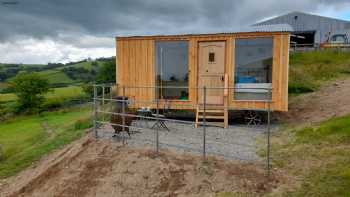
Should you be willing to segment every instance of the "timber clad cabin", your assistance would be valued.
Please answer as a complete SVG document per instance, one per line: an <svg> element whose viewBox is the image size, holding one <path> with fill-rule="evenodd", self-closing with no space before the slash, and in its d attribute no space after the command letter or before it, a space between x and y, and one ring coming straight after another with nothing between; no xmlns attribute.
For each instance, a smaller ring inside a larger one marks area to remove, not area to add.
<svg viewBox="0 0 350 197"><path fill-rule="evenodd" d="M147 104L137 103L138 100L152 102L158 98L171 109L184 109L195 110L203 102L203 86L207 87L206 103L221 109L232 110L267 110L268 102L272 98L271 109L275 111L288 111L288 78L290 30L265 30L263 31L207 34L172 35L117 37L117 83L119 87L126 86L125 95L136 101L133 107L148 107L155 108L154 104ZM221 89L210 89L214 87L221 87ZM133 87L145 87L143 88L131 88ZM271 95L269 89L272 89Z"/></svg>

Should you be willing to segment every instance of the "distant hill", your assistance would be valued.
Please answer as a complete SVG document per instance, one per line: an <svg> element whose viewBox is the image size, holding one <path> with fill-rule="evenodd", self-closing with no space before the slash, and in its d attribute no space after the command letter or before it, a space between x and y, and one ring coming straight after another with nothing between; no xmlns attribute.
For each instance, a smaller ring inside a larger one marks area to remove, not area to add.
<svg viewBox="0 0 350 197"><path fill-rule="evenodd" d="M114 56L110 58L102 58L94 60L85 60L63 64L61 63L37 64L8 64L0 63L0 92L6 92L7 85L10 80L15 77L18 73L25 72L37 72L43 77L48 79L52 87L62 87L72 85L76 85L85 82L89 82L94 80L96 74L100 68L105 62L114 61Z"/></svg>

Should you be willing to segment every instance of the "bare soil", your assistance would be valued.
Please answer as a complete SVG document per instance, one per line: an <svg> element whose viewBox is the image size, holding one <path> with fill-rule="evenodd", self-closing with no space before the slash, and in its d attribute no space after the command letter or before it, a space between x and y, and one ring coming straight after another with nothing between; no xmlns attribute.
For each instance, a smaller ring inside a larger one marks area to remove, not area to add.
<svg viewBox="0 0 350 197"><path fill-rule="evenodd" d="M311 93L298 96L290 99L289 109L288 113L278 114L278 117L283 121L294 124L307 123L311 124L320 122L331 118L345 115L350 113L350 78L347 79L339 80L323 87L319 91Z"/></svg>
<svg viewBox="0 0 350 197"><path fill-rule="evenodd" d="M96 140L89 135L45 157L17 175L4 180L0 180L0 197L31 196L59 197L72 196L121 196L125 197L138 196L213 196L220 192L233 192L237 194L247 194L255 196L260 196L277 189L281 185L287 184L289 178L275 170L268 180L266 174L265 166L251 163L245 163L225 160L220 158L210 157L204 162L201 157L187 154L181 154L163 150L158 156L150 150L132 149L115 142L106 140ZM350 79L345 79L331 84L322 88L318 92L302 95L291 99L289 113L279 114L279 118L289 123L316 123L334 117L350 113Z"/></svg>
<svg viewBox="0 0 350 197"><path fill-rule="evenodd" d="M50 197L58 196L62 197L67 196L167 196L214 196L219 192L232 191L245 194L251 194L255 196L260 196L276 188L284 179L279 173L273 174L267 180L265 167L254 164L229 161L223 159L211 157L204 161L201 157L176 153L168 151L162 151L158 156L150 150L138 150L125 147L115 142L104 140L96 140L91 136L87 136L75 142L56 152L47 156L30 168L14 176L0 182L0 196L12 197L17 196L41 196Z"/></svg>

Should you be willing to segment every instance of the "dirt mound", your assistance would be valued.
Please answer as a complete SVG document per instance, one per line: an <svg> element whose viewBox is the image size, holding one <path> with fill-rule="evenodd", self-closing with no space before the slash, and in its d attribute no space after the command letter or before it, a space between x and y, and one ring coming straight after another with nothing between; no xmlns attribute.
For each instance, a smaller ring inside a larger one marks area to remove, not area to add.
<svg viewBox="0 0 350 197"><path fill-rule="evenodd" d="M22 172L18 175L3 181L0 187L1 196L98 196L205 196L210 196L218 192L230 191L260 195L270 191L282 181L275 178L281 176L273 175L267 181L265 167L252 164L229 161L216 158L210 158L204 163L201 157L164 151L158 156L150 150L137 150L124 147L115 142L103 140L96 140L92 137L88 136L44 158L33 167Z"/></svg>
<svg viewBox="0 0 350 197"><path fill-rule="evenodd" d="M341 116L350 113L350 79L344 79L346 80L341 80L328 85L321 88L319 91L295 97L290 100L289 109L288 113L278 114L278 116L280 119L289 123L315 123L323 121L333 117Z"/></svg>

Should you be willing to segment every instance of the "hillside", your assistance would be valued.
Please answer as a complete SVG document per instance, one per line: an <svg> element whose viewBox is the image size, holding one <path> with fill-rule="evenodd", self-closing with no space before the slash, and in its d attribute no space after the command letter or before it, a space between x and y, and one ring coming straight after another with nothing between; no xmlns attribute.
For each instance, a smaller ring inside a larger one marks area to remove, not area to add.
<svg viewBox="0 0 350 197"><path fill-rule="evenodd" d="M350 76L350 51L325 50L320 51L300 52L294 53L290 55L289 87L289 92L291 95L311 92L316 91L326 83L337 79L346 77Z"/></svg>
<svg viewBox="0 0 350 197"><path fill-rule="evenodd" d="M0 64L0 92L6 88L8 82L20 72L36 72L43 77L49 80L52 87L62 87L70 85L75 85L85 81L91 81L94 77L100 68L105 62L110 61L114 61L110 58L103 58L93 61L89 61L85 60L77 62L73 62L65 64L49 64L45 65L19 64Z"/></svg>
<svg viewBox="0 0 350 197"><path fill-rule="evenodd" d="M272 196L349 196L350 192L350 119L350 52L325 51L316 51L318 52L301 53L292 55L291 60L291 82L290 87L298 87L300 91L294 92L290 100L288 113L279 114L279 118L285 123L280 129L280 131L273 134L272 143L272 153L273 163L275 170L283 172L288 178L287 184L282 184L269 195Z"/></svg>
<svg viewBox="0 0 350 197"><path fill-rule="evenodd" d="M349 100L350 96L350 77L346 77L348 78L335 80L320 87L318 91L299 95L291 97L289 103L289 109L288 113L281 113L277 114L280 120L286 123L293 124L300 124L301 122L310 124L311 123L318 123L330 119L330 118L342 116L350 113L350 104Z"/></svg>
<svg viewBox="0 0 350 197"><path fill-rule="evenodd" d="M130 148L113 140L102 138L96 140L93 136L88 135L67 146L44 157L29 168L22 171L16 175L0 181L0 192L6 196L35 196L39 194L43 195L66 196L74 195L85 196L144 196L216 196L220 197L239 196L348 196L350 180L350 101L350 53L335 51L317 51L304 53L295 53L291 55L290 76L290 108L289 112L279 115L279 121L285 123L273 125L271 158L272 158L272 175L267 180L265 166L259 164L225 160L221 158L211 157L204 162L201 157L168 150L162 147L160 155L156 157L151 150ZM6 139L6 145L14 145L10 152L23 151L19 155L21 164L17 162L15 153L11 164L5 163L0 169L4 178L16 173L42 156L40 146L36 135L18 139L23 141L23 145L18 150L15 143L7 143L10 139ZM69 117L63 114L53 113L46 118L38 117L25 118L26 127L10 133L9 128L19 124L15 121L1 127L14 136L20 134L28 128L37 128L40 135L48 131L66 121L72 120L66 129L63 123L58 130L65 129L72 131L72 124L81 116L80 112ZM94 65L79 63L76 67L91 69ZM31 150L26 145L35 147L35 160L31 156ZM262 157L266 157L264 149L258 152ZM45 143L47 153L52 147Z"/></svg>
<svg viewBox="0 0 350 197"><path fill-rule="evenodd" d="M323 105L323 109L316 106L313 108L309 100L316 99L312 96L304 96L300 102L301 106L306 106L305 110L301 108L300 112L293 111L290 119L293 123L297 123L297 126L289 125L273 135L272 142L272 151L273 165L276 171L281 171L288 177L289 181L285 184L280 185L279 188L274 191L272 196L342 196L347 197L350 193L350 115L349 101L340 101L335 98L331 98L327 97L329 106ZM303 118L306 114L313 115L308 118ZM322 94L331 89L325 88ZM311 120L314 121L312 125L308 124ZM332 90L327 93L332 95ZM345 104L344 108L340 107ZM331 108L336 107L336 109Z"/></svg>

